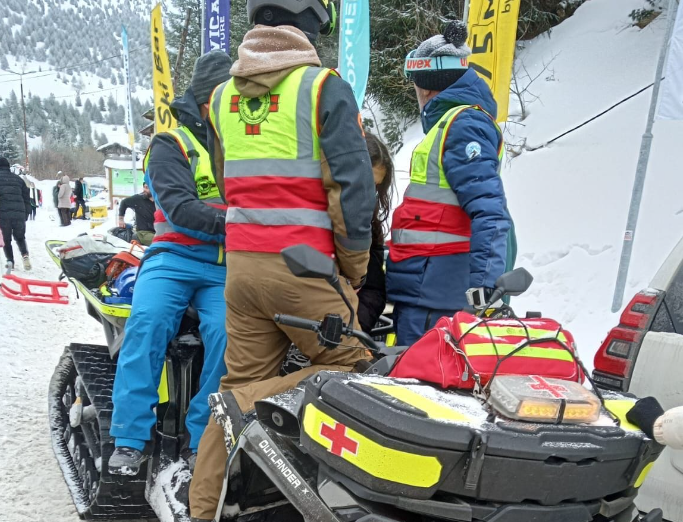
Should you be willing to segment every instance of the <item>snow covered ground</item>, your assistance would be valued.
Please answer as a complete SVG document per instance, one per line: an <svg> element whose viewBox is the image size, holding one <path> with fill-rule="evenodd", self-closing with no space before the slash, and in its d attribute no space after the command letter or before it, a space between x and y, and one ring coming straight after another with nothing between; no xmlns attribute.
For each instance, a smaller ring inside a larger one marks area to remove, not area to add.
<svg viewBox="0 0 683 522"><path fill-rule="evenodd" d="M71 342L104 344L104 336L98 324L86 314L83 299L77 300L73 288L68 288L71 302L68 306L11 301L0 294L0 520L4 522L72 522L79 520L51 448L47 416L47 387L53 370L64 347ZM60 228L55 209L39 208L36 221L27 222L27 241L34 269L28 274L18 267L16 274L22 277L56 281L60 272L45 251L44 242L48 239L69 239L89 229L89 222L75 221L72 226ZM21 258L15 244L15 259Z"/></svg>
<svg viewBox="0 0 683 522"><path fill-rule="evenodd" d="M530 269L537 278L528 295L514 300L518 309L539 310L562 321L575 335L582 355L589 365L602 337L618 320L609 310L637 157L649 101L649 91L631 100L595 122L544 149L525 153L509 162L503 174L519 238L519 264ZM70 288L72 303L67 306L18 303L0 296L0 522L74 522L78 519L52 452L48 434L46 390L50 377L64 345L70 342L104 342L100 329ZM530 88L540 98L529 105L529 116L521 125L509 124L505 136L512 144L526 137L529 145L542 144L651 82L666 20L658 19L642 30L629 26L628 12L643 5L642 0L590 0L548 37L537 37L519 54L533 77L552 59L551 67ZM681 235L683 227L683 181L677 152L683 140L683 123L656 123L654 143L626 298L647 283ZM76 221L72 227L59 229L55 210L39 209L37 222L28 222L28 239L34 266L32 277L55 280L58 273L42 246L46 239L68 239L87 229L87 223ZM406 146L396 159L397 170L407 171L411 148L421 137L420 128L414 127L406 135ZM399 172L401 192L406 184L406 173ZM45 205L50 205L51 193L44 193Z"/></svg>

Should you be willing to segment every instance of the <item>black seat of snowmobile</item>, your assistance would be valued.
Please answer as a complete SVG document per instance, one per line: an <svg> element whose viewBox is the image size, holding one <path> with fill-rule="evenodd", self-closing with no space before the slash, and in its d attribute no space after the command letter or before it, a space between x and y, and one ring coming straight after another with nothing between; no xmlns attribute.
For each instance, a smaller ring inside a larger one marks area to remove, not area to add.
<svg viewBox="0 0 683 522"><path fill-rule="evenodd" d="M200 322L200 319L197 310L191 305L189 305L185 312L186 316L193 321Z"/></svg>

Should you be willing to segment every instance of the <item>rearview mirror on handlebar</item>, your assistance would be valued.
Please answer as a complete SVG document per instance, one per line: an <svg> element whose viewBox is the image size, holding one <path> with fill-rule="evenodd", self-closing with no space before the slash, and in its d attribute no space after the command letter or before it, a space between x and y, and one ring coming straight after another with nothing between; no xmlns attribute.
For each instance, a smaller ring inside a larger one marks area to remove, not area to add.
<svg viewBox="0 0 683 522"><path fill-rule="evenodd" d="M524 268L521 267L501 275L495 282L496 291L500 292L504 295L517 296L527 291L533 281L533 276Z"/></svg>
<svg viewBox="0 0 683 522"><path fill-rule="evenodd" d="M296 277L300 277L324 279L331 283L337 278L336 267L333 259L309 246L301 244L282 249L281 254L288 268Z"/></svg>

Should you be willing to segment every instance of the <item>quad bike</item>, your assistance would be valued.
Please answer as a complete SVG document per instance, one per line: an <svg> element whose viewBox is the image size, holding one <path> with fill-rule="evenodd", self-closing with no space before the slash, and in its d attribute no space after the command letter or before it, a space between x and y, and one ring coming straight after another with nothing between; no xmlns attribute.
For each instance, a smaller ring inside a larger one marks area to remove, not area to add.
<svg viewBox="0 0 683 522"><path fill-rule="evenodd" d="M602 394L577 385L582 396L591 395L597 404L595 421L568 424L561 415L554 423L517 420L509 402L523 403L514 386L492 385L488 397L478 393L445 390L417 381L387 377L401 349L390 350L343 322L339 316L328 314L322 322L282 315L274 318L281 324L317 332L321 345L340 350L343 336L357 338L378 360L365 374L318 372L293 390L256 403L257 418L246 425L233 444L232 423L220 393L209 396L213 414L224 430L229 456L216 520L348 522L428 522L446 520L468 522L662 522L661 509L641 516L634 506L634 497L662 448L624 418L634 399L614 392ZM295 276L324 278L343 296L332 260L308 247L294 246L282 254ZM515 296L527 289L531 281L529 273L520 268L500 278L489 305L506 294ZM554 403L541 394L530 405L535 414ZM494 379L507 385L530 376L501 376ZM497 313L503 317L515 317L512 309L504 305ZM565 398L554 402L565 413L572 401Z"/></svg>
<svg viewBox="0 0 683 522"><path fill-rule="evenodd" d="M230 423L218 394L210 396L213 413L225 430L229 455L218 517L221 521L430 522L437 520L515 522L661 522L661 512L654 510L641 518L632 504L638 489L662 448L624 420L615 405L633 400L617 393L605 394L598 422L579 424L532 423L506 418L480 397L468 392L445 391L414 380L386 378L402 348L387 348L365 333L354 330L330 313L321 322L288 316L276 316L279 323L317 332L322 345L341 350L342 336L358 338L377 358L364 375L320 372L292 391L256 403L257 419L249 423L233 444ZM104 304L93 291L73 280L85 298L88 312L103 325L108 346L70 344L57 366L49 390L49 414L54 449L80 515L84 519L133 519L158 517L161 521L188 522L187 508L176 497L190 476L179 457L185 434L184 416L197 384L202 357L196 317L188 310L178 335L170 345L160 389L154 455L136 478L110 476L106 465L114 446L108 432L112 409L111 396L116 358L130 306ZM306 247L295 247L282 255L297 276L325 278L340 292L332 260ZM523 291L513 273L499 279L498 296ZM53 251L62 243L48 242L48 252L59 262Z"/></svg>

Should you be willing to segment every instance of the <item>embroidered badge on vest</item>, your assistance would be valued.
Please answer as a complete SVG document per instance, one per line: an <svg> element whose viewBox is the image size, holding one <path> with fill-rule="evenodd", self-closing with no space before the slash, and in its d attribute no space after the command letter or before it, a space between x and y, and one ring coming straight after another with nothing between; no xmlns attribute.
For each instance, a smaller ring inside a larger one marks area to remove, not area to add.
<svg viewBox="0 0 683 522"><path fill-rule="evenodd" d="M267 120L268 115L272 112L278 112L279 108L279 95L267 93L259 98L249 98L239 95L233 95L231 99L231 104L230 113L239 113L241 121L245 122L245 135L261 135L261 124Z"/></svg>

